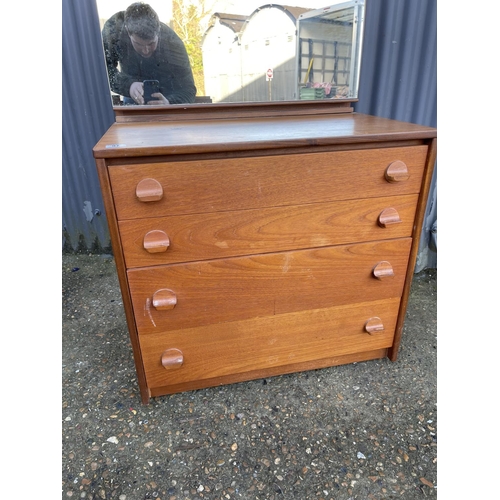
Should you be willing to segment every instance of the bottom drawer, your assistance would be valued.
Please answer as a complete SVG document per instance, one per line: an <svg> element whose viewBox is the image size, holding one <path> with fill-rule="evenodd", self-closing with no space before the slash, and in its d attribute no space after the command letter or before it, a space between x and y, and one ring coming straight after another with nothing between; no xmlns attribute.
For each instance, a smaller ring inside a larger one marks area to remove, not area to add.
<svg viewBox="0 0 500 500"><path fill-rule="evenodd" d="M176 330L170 332L139 336L148 388L162 388L161 393L166 394L184 390L188 387L192 389L218 385L218 378L224 379L224 383L260 378L259 370L277 369L273 374L288 373L287 366L311 362L310 369L315 368L314 362L329 358L386 348L392 346L400 302L399 298L382 300L285 314ZM375 330L368 334L366 325L370 319L369 327L374 324ZM316 367L329 366L328 362L321 362Z"/></svg>

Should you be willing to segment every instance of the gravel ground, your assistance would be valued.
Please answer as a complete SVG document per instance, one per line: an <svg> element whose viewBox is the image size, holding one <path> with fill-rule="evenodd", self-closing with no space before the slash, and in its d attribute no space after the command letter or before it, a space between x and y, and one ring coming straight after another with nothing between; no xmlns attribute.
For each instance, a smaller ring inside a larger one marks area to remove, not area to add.
<svg viewBox="0 0 500 500"><path fill-rule="evenodd" d="M62 257L63 306L62 331L62 498L97 500L266 499L368 500L437 498L437 415L436 360L437 270L426 270L414 276L399 358L395 364L385 359L293 374L155 398L146 406L141 404L114 260L110 255L71 255Z"/></svg>

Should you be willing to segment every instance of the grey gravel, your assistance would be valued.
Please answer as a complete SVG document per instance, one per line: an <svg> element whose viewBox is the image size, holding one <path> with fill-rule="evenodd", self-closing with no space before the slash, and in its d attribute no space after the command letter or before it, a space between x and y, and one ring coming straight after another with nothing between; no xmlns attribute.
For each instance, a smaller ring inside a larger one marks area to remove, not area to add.
<svg viewBox="0 0 500 500"><path fill-rule="evenodd" d="M64 254L62 260L63 306L62 331L62 498L95 500L268 499L368 500L437 498L437 412L436 401L437 271L429 268L414 276L399 358L395 363L385 359L293 374L155 398L146 406L141 404L114 260L111 255L86 255Z"/></svg>

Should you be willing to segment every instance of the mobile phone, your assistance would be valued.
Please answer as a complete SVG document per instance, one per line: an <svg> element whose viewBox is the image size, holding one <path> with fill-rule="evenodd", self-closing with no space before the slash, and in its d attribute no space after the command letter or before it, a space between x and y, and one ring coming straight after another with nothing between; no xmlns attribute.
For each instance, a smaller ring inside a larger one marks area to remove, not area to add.
<svg viewBox="0 0 500 500"><path fill-rule="evenodd" d="M143 82L144 94L144 102L147 103L152 100L157 100L156 98L152 97L152 94L160 92L159 91L159 81L157 80L146 80Z"/></svg>

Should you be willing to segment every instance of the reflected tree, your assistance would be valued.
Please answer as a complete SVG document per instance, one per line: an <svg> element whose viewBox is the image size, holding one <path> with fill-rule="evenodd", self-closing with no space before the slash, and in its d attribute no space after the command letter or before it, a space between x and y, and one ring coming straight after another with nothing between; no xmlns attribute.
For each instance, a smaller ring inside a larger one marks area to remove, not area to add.
<svg viewBox="0 0 500 500"><path fill-rule="evenodd" d="M172 5L172 18L171 27L182 39L186 47L190 60L198 95L205 95L202 53L202 39L212 10L215 4L215 0L173 0Z"/></svg>

